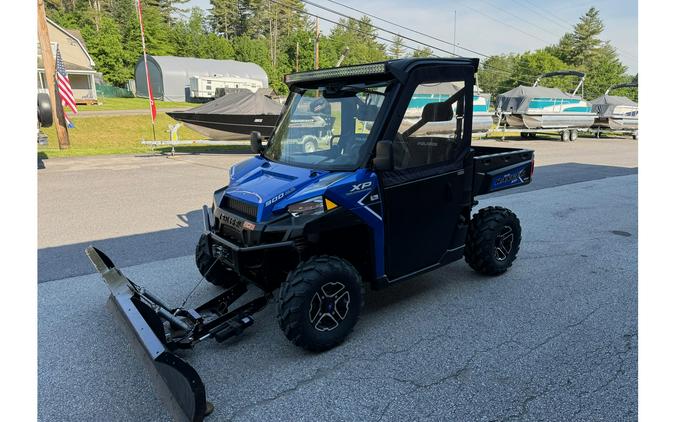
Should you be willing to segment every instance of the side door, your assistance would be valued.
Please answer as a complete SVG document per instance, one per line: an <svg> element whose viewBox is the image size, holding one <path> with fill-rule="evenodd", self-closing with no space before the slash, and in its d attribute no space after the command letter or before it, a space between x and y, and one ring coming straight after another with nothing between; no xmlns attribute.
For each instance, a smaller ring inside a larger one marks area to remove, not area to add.
<svg viewBox="0 0 675 422"><path fill-rule="evenodd" d="M465 163L471 163L469 152L470 126L464 128L464 118L471 119L473 92L473 73L451 77L430 75L411 86L403 103L405 110L399 110L400 125L393 136L394 152L394 170L381 173L384 213L385 237L385 272L390 282L453 260L458 252L461 256L465 233L458 233L464 223L460 218L460 212L470 201L471 173ZM452 109L451 114L444 107Z"/></svg>

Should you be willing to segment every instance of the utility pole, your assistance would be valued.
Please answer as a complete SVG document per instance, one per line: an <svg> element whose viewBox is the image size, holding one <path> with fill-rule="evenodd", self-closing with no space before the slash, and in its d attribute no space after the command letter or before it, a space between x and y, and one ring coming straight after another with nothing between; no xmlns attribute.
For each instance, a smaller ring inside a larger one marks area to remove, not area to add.
<svg viewBox="0 0 675 422"><path fill-rule="evenodd" d="M299 70L299 41L296 41L295 60L295 71L298 72Z"/></svg>
<svg viewBox="0 0 675 422"><path fill-rule="evenodd" d="M314 69L318 69L319 67L319 46L320 32L319 23L319 19L317 16L316 20L315 31L315 38L314 59Z"/></svg>
<svg viewBox="0 0 675 422"><path fill-rule="evenodd" d="M456 33L457 23L456 19L457 15L456 10L454 10L454 16L453 35L453 55L457 56L456 55Z"/></svg>
<svg viewBox="0 0 675 422"><path fill-rule="evenodd" d="M49 37L45 11L44 0L38 0L37 5L38 35L45 74L45 78L48 88L52 110L54 120L60 149L66 149L70 146L68 133L63 110L60 99L57 95L55 83L56 76L55 69L55 62L52 54L51 43Z"/></svg>

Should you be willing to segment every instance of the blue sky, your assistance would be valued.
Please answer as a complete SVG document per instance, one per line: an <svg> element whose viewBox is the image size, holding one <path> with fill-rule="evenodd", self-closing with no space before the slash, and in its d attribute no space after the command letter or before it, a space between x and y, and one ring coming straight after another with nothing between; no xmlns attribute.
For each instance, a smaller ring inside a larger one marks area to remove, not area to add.
<svg viewBox="0 0 675 422"><path fill-rule="evenodd" d="M598 8L605 25L605 30L601 37L612 42L630 73L637 73L638 11L637 0L597 0L593 1L573 0L566 1L538 0L384 0L336 0L342 3L445 40L452 41L453 33L453 11L457 11L457 44L488 55L537 49L557 41L564 32L571 31L573 24L592 6ZM452 47L409 33L380 21L374 21L376 25L451 51ZM357 13L323 0L311 1L356 17ZM308 11L336 21L338 16L312 6L305 6ZM188 4L206 9L210 8L210 0L193 0ZM322 32L329 32L333 24L321 22ZM391 34L381 33L384 38L391 38ZM470 57L476 54L458 51Z"/></svg>

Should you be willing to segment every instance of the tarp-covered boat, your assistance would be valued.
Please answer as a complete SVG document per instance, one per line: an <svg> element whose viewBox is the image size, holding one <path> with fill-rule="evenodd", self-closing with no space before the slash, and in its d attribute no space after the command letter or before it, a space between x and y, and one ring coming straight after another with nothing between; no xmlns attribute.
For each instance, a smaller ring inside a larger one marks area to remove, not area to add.
<svg viewBox="0 0 675 422"><path fill-rule="evenodd" d="M617 130L638 130L638 104L627 97L619 96L609 95L611 91L622 88L637 88L639 84L634 83L617 84L608 88L605 94L591 101L593 110L597 115L593 127Z"/></svg>
<svg viewBox="0 0 675 422"><path fill-rule="evenodd" d="M585 73L574 71L559 71L544 74L538 77L533 87L519 86L498 96L496 103L497 112L504 116L509 127L523 129L587 128L592 126L596 117L592 110L592 105L576 93L581 90L583 96L583 85L585 77ZM539 82L544 78L570 75L581 78L573 94L566 93L557 88L539 86Z"/></svg>
<svg viewBox="0 0 675 422"><path fill-rule="evenodd" d="M222 140L246 139L253 130L261 133L263 137L268 137L271 133L281 112L282 104L265 94L262 89L254 93L248 91L229 93L212 101L189 110L166 113L172 118L184 123L189 127L213 139Z"/></svg>

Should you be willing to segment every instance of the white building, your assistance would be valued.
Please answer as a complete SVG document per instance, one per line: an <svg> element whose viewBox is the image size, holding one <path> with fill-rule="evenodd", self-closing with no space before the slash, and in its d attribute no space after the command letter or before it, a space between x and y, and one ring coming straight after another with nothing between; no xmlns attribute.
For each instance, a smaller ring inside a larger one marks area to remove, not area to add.
<svg viewBox="0 0 675 422"><path fill-rule="evenodd" d="M268 88L268 78L266 72L257 64L232 60L222 60L167 56L154 56L148 55L147 60L154 98L166 101L189 101L191 97L190 80L194 77L207 78L211 77L226 78L231 83L238 79L244 84L250 84L252 80L260 82L262 88ZM135 80L136 96L144 97L148 96L145 67L142 55L135 66Z"/></svg>
<svg viewBox="0 0 675 422"><path fill-rule="evenodd" d="M77 103L95 103L97 99L94 77L97 73L94 68L95 64L92 58L87 51L83 40L79 31L63 28L47 18L48 33L52 47L52 52L55 59L56 49L57 45L69 78L75 99ZM47 92L47 83L45 75L41 49L38 43L37 70L37 83L39 92Z"/></svg>

